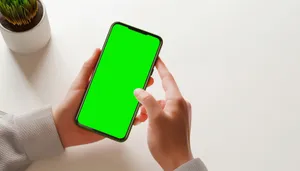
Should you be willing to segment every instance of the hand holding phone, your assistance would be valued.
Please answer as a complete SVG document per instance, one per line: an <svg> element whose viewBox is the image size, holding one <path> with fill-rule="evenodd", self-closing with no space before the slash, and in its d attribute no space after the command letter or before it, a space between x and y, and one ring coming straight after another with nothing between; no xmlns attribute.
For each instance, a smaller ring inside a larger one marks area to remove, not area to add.
<svg viewBox="0 0 300 171"><path fill-rule="evenodd" d="M64 99L53 112L53 118L63 146L65 148L78 145L86 144L98 141L104 139L104 136L99 135L79 127L75 124L74 119L77 113L81 103L83 97L89 84L91 76L95 68L101 52L100 49L96 49L92 57L85 62L76 78L73 82L65 98ZM139 114L134 121L134 125L143 122L147 119L147 114ZM147 86L151 86L154 81L151 77Z"/></svg>

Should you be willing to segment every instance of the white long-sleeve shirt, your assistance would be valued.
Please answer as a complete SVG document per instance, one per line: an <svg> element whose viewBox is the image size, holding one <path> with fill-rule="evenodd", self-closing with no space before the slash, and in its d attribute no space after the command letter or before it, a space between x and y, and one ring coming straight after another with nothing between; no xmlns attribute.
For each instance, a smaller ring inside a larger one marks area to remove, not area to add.
<svg viewBox="0 0 300 171"><path fill-rule="evenodd" d="M0 111L0 171L23 171L34 161L58 155L65 151L62 145L55 126L53 119L52 111L50 107L47 107L24 115L18 116L7 114ZM175 171L207 171L205 166L200 159L195 159L190 161L175 169Z"/></svg>

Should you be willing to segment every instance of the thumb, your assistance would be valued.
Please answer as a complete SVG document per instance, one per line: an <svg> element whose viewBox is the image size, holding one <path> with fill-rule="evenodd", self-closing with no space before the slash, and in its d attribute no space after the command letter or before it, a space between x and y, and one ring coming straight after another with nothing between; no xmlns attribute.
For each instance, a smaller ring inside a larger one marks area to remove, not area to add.
<svg viewBox="0 0 300 171"><path fill-rule="evenodd" d="M145 107L150 119L161 112L162 109L160 105L151 94L142 89L136 89L134 92L134 94L138 101Z"/></svg>
<svg viewBox="0 0 300 171"><path fill-rule="evenodd" d="M86 61L82 67L82 68L72 85L72 89L86 89L89 83L89 80L95 68L101 52L101 50L97 48L94 53L90 59Z"/></svg>

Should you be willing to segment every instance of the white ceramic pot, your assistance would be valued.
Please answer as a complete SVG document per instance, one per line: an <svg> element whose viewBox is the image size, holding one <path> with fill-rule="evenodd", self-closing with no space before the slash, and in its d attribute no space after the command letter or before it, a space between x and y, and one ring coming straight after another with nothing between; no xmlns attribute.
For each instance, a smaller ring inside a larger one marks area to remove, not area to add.
<svg viewBox="0 0 300 171"><path fill-rule="evenodd" d="M41 3L43 7L43 15L39 23L34 27L29 30L22 32L14 32L9 30L5 28L0 24L0 30L5 41L8 47L13 51L19 53L25 54L35 52L39 50L45 46L49 41L51 37L51 31L49 22L46 10L44 3L41 2Z"/></svg>

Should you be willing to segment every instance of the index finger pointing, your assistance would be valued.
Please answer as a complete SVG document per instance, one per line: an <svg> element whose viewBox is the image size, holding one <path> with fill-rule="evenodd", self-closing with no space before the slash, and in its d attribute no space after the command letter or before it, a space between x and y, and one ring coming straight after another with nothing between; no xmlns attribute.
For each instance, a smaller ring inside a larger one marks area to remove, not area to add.
<svg viewBox="0 0 300 171"><path fill-rule="evenodd" d="M163 61L159 58L158 58L156 63L156 67L161 78L163 87L166 93L166 98L169 99L180 98L181 96L181 94L176 82L173 76L169 71Z"/></svg>

